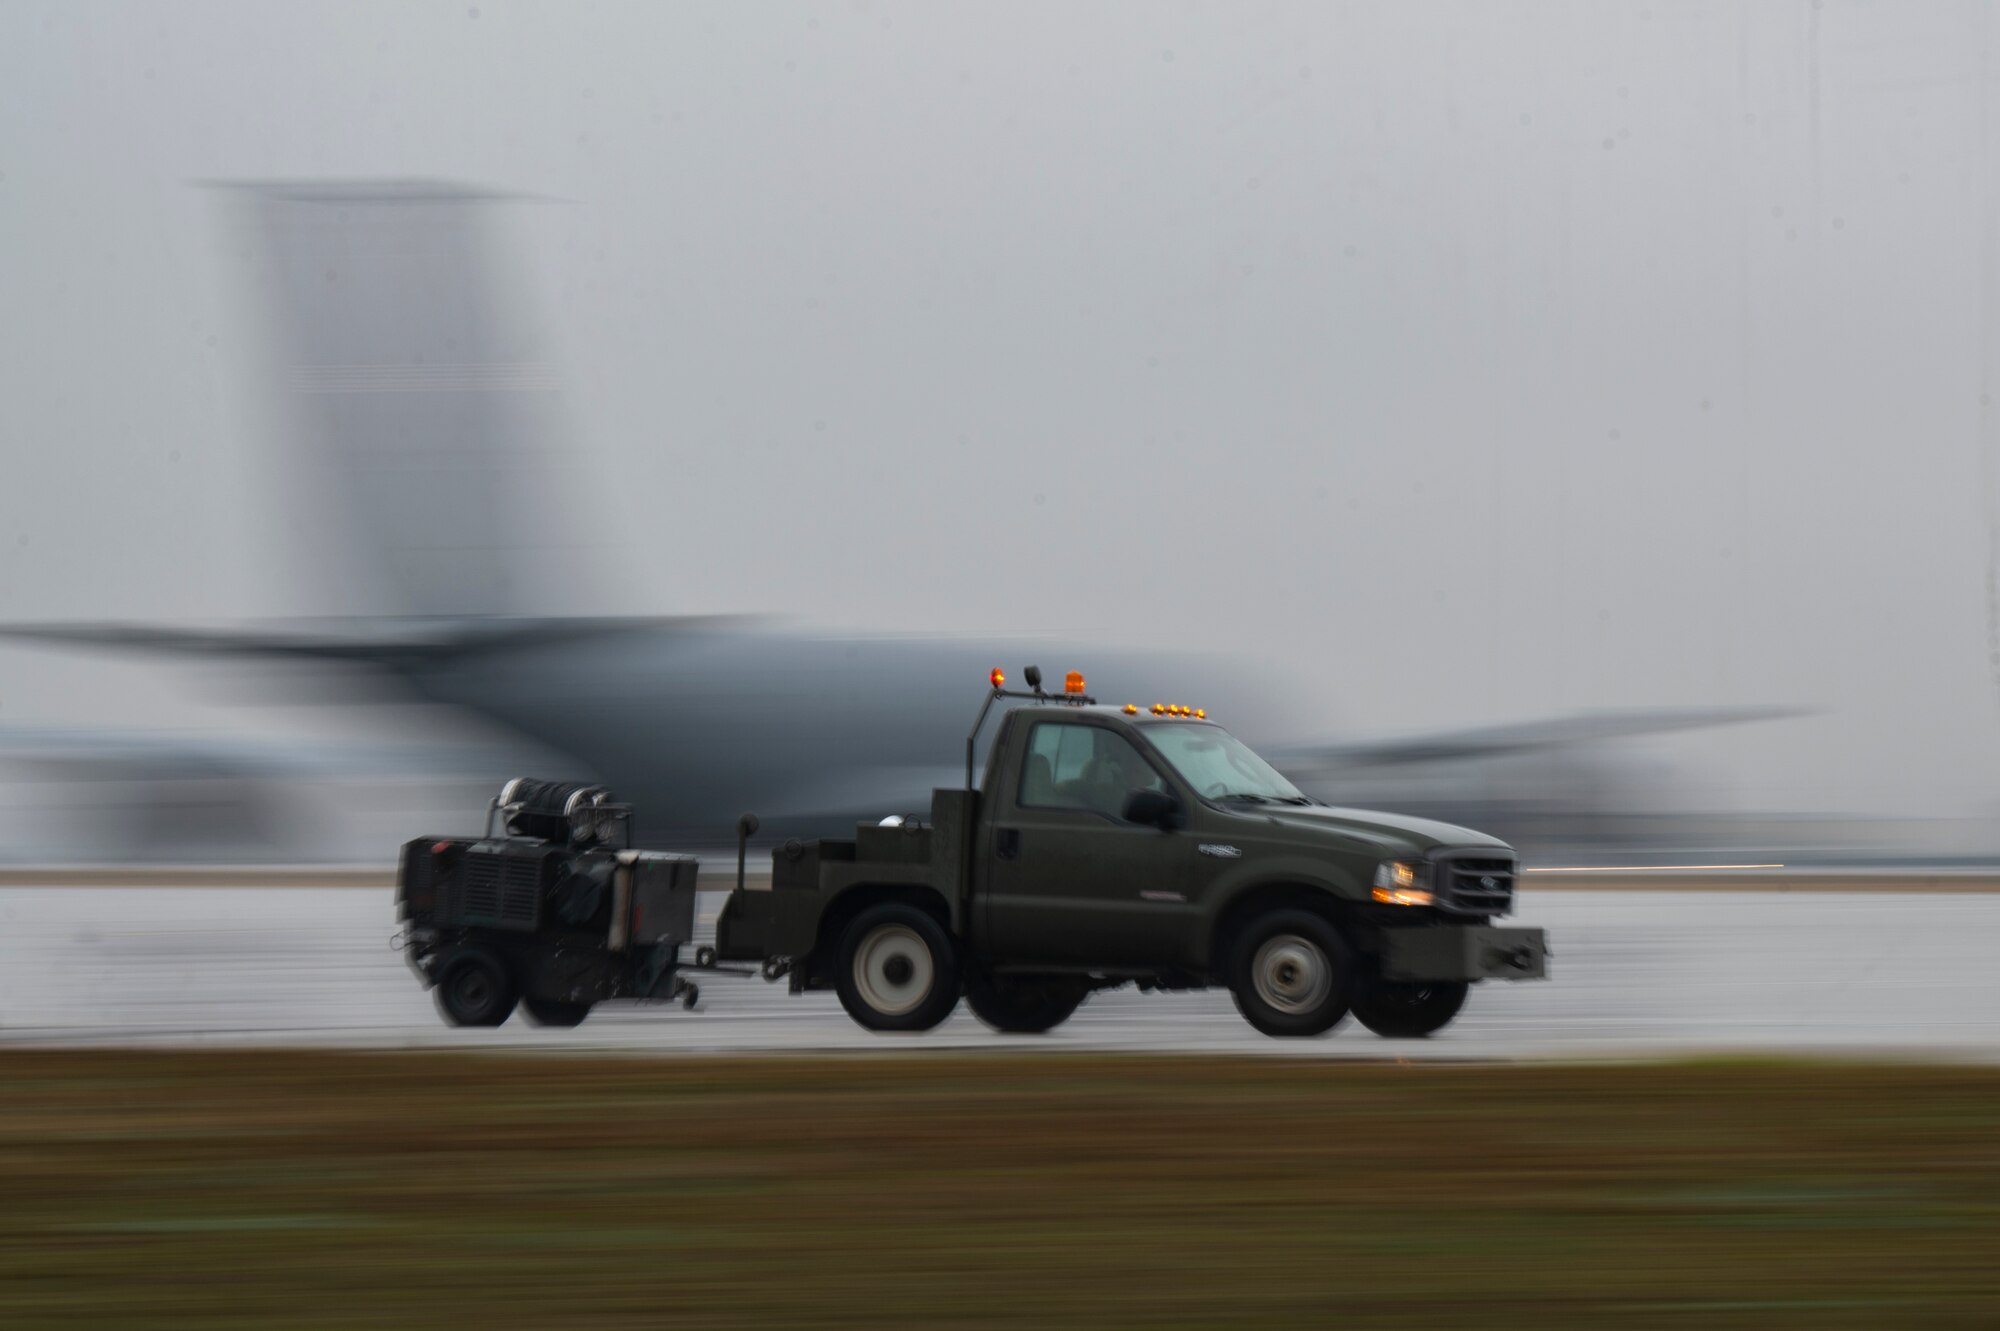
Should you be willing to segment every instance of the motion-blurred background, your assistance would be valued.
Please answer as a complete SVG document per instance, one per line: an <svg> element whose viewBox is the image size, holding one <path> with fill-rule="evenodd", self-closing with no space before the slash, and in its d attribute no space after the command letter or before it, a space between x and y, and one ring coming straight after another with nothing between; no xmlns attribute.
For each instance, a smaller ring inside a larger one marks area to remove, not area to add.
<svg viewBox="0 0 2000 1331"><path fill-rule="evenodd" d="M2000 222L1992 11L1955 4L1095 6L42 3L0 7L0 620L20 631L0 646L0 857L13 860L384 861L398 838L462 824L511 771L596 775L636 802L650 832L712 846L746 806L777 832L920 808L924 789L950 780L989 665L1083 668L1106 701L1201 703L1328 799L1439 814L1514 836L1541 863L1982 858L2000 846L2000 637L1994 461Z"/></svg>

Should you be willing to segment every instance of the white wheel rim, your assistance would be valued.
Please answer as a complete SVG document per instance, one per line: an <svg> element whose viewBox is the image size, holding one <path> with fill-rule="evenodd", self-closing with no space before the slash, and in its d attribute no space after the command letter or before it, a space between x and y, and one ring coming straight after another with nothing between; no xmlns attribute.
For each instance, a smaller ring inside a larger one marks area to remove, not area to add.
<svg viewBox="0 0 2000 1331"><path fill-rule="evenodd" d="M1258 950L1252 963L1252 977L1258 998L1272 1009L1288 1014L1306 1013L1323 1003L1331 991L1333 981L1331 963L1319 945L1299 935L1281 934L1268 939Z"/></svg>
<svg viewBox="0 0 2000 1331"><path fill-rule="evenodd" d="M917 1007L930 995L936 972L929 947L915 931L904 925L885 925L871 931L856 950L853 966L854 980L860 995L872 1010L890 1016L904 1015Z"/></svg>

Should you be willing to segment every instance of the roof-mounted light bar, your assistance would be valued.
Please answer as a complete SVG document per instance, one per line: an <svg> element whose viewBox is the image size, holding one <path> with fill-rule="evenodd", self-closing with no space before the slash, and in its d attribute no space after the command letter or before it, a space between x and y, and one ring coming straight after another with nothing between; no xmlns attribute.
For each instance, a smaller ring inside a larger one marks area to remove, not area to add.
<svg viewBox="0 0 2000 1331"><path fill-rule="evenodd" d="M1031 691L1027 692L1005 690L1006 676L1004 668L994 667L989 671L988 680L991 687L967 740L966 749L966 789L974 789L974 760L977 737L995 701L1007 698L1047 703L1058 702L1076 706L1093 705L1097 700L1085 693L1085 676L1079 671L1066 672L1062 694L1048 694L1041 689L1042 675L1039 666L1029 665L1023 671L1023 678Z"/></svg>

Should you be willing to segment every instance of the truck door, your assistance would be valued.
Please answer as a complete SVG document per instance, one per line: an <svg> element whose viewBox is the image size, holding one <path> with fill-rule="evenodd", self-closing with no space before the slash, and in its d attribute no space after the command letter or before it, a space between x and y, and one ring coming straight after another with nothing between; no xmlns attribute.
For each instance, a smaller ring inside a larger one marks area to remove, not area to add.
<svg viewBox="0 0 2000 1331"><path fill-rule="evenodd" d="M1132 789L1173 789L1172 783L1117 731L1082 721L1037 721L1028 735L1024 760L1011 790L996 792L991 827L981 853L989 858L983 907L987 956L1000 963L1059 963L1156 964L1179 956L1178 937L1186 922L1194 842L1189 836L1125 822L1120 813Z"/></svg>

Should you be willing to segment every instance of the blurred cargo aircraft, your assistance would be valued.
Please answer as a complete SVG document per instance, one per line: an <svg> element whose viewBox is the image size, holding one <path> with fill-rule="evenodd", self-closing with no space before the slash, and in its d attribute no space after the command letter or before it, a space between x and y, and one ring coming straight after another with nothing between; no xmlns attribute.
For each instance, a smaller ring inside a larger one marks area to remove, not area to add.
<svg viewBox="0 0 2000 1331"><path fill-rule="evenodd" d="M1363 745L1297 744L1302 711L1234 665L1192 657L1148 658L1049 644L816 636L740 619L579 616L534 612L603 576L576 545L548 408L557 381L522 328L505 316L486 265L482 221L492 197L455 186L408 182L231 185L260 243L259 274L303 447L294 452L317 503L299 506L300 533L366 562L383 618L268 623L214 630L126 624L22 624L0 627L0 637L96 648L363 668L407 695L466 710L569 760L572 775L595 778L636 806L641 841L723 845L739 812L755 809L771 836L832 832L860 817L926 811L930 788L963 780L963 741L992 665L1016 669L1031 656L1054 674L1080 666L1107 701L1199 700L1272 756L1308 790L1341 803L1397 807L1516 835L1583 835L1615 781L1585 742L1773 716L1767 708L1587 716ZM134 739L131 768L256 771L255 753ZM118 737L85 736L69 751L77 760L119 770ZM296 688L318 688L323 671L297 673ZM399 767L424 768L425 754L414 746ZM29 745L45 760L55 739ZM292 765L271 754L272 773Z"/></svg>

